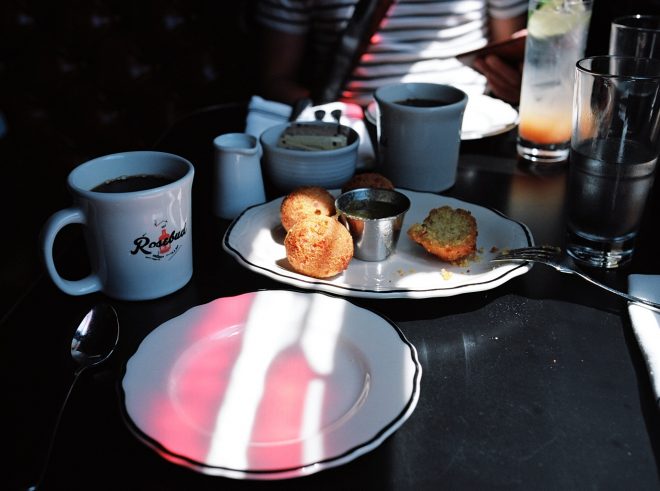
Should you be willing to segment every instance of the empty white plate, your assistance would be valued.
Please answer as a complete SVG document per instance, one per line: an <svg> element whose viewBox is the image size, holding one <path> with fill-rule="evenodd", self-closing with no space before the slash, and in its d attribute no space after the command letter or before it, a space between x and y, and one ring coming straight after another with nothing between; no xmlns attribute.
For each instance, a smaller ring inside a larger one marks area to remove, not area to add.
<svg viewBox="0 0 660 491"><path fill-rule="evenodd" d="M129 427L139 438L167 459L206 474L245 479L279 479L302 476L345 463L375 448L400 427L413 412L419 397L421 370L416 351L394 324L371 311L358 307L343 299L323 294L275 290L255 292L224 298L196 307L158 327L145 338L127 364L122 382L125 417Z"/></svg>

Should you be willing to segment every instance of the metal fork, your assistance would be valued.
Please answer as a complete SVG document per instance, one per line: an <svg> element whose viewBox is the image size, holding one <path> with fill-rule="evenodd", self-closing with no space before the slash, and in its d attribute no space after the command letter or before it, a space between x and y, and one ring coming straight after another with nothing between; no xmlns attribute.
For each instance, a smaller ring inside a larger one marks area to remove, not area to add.
<svg viewBox="0 0 660 491"><path fill-rule="evenodd" d="M492 262L532 262L541 263L550 266L563 273L574 274L597 286L622 297L633 303L646 307L656 312L660 312L660 304L655 302L620 291L597 281L586 274L578 270L572 258L565 252L561 248L553 246L538 246L532 247L513 249L503 252L491 259Z"/></svg>

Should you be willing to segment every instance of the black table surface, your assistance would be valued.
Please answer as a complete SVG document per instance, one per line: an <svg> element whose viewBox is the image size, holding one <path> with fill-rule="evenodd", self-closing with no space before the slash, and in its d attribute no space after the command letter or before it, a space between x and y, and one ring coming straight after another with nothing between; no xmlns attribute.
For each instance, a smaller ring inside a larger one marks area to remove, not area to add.
<svg viewBox="0 0 660 491"><path fill-rule="evenodd" d="M36 479L58 410L73 375L74 365L69 355L71 336L81 318L93 304L106 300L116 307L121 325L120 345L107 364L84 373L74 390L63 417L43 489L431 489L659 489L660 419L646 368L631 327L625 302L583 281L541 265L495 289L450 297L426 299L347 299L393 320L417 350L423 371L419 403L410 418L380 446L347 464L301 478L276 481L250 481L208 476L168 462L135 438L122 421L118 388L123 367L149 332L190 308L218 298L263 289L292 288L246 269L221 249L221 240L229 222L213 218L209 204L213 136L243 129L245 105L231 104L192 114L160 139L155 148L187 156L196 167L193 208L194 277L186 287L164 298L143 302L117 302L99 293L76 298L60 292L46 275L24 294L0 325L0 358L3 395L2 424L3 443L10 456L4 459L0 480L1 489L23 489ZM549 170L523 164L515 158L514 133L462 143L457 185L443 194L495 209L529 226L538 244L563 243L566 166ZM660 260L652 233L660 199L656 191L649 204L633 262L621 270L595 273L602 281L625 288L629 273L660 273ZM73 278L86 274L86 259L74 232L57 259L63 274Z"/></svg>

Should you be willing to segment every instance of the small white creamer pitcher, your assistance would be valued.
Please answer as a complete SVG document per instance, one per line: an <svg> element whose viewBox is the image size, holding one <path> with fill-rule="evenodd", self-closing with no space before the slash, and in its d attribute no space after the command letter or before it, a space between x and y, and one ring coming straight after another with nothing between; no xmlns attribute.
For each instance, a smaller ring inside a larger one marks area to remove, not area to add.
<svg viewBox="0 0 660 491"><path fill-rule="evenodd" d="M212 201L213 213L217 216L224 219L234 219L248 207L265 202L265 192L260 161L262 154L262 148L257 138L246 133L229 133L218 136L214 139L215 155L213 173L213 194Z"/></svg>

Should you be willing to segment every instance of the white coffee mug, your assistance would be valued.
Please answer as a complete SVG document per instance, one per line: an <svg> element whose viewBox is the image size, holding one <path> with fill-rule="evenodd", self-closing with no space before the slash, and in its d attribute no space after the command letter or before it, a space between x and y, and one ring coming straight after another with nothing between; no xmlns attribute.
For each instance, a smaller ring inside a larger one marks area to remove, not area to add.
<svg viewBox="0 0 660 491"><path fill-rule="evenodd" d="M377 131L379 168L396 186L421 191L438 192L446 190L455 184L461 137L461 127L468 96L461 90L451 86L431 83L404 83L379 88L374 95L378 107Z"/></svg>
<svg viewBox="0 0 660 491"><path fill-rule="evenodd" d="M111 297L122 300L145 300L161 297L182 288L192 277L191 195L194 169L190 162L177 155L152 151L136 151L109 155L94 159L78 166L68 176L67 184L75 205L52 215L45 224L40 238L43 258L48 272L55 284L68 295L80 295L101 291ZM91 275L79 280L67 280L58 274L53 257L53 244L60 229L71 224L82 224L92 271Z"/></svg>
<svg viewBox="0 0 660 491"><path fill-rule="evenodd" d="M214 138L215 158L213 172L213 212L216 216L226 219L233 219L250 206L265 202L265 191L261 167L262 147L255 136L244 133L227 133Z"/></svg>

